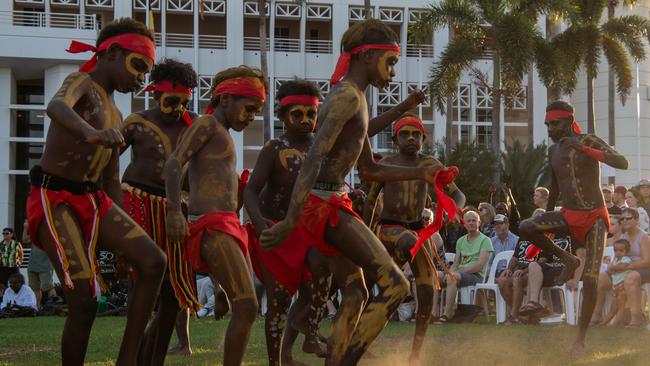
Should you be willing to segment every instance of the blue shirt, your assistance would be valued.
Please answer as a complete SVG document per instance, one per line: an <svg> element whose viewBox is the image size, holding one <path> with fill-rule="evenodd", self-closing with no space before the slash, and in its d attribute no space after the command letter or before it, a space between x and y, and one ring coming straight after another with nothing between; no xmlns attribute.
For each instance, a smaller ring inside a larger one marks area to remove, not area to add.
<svg viewBox="0 0 650 366"><path fill-rule="evenodd" d="M506 239L502 241L496 234L491 237L492 245L494 250L493 254L490 258L488 268L491 267L493 261L495 256L501 252L508 250L514 250L519 238L518 236L509 231L508 232ZM506 261L501 261L498 265L497 269L497 273L502 271L506 269L507 263Z"/></svg>

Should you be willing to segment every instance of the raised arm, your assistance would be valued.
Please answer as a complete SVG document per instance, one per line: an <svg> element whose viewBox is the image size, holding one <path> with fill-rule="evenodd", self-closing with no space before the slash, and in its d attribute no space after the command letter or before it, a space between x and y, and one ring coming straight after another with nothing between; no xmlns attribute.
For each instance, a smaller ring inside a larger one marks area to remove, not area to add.
<svg viewBox="0 0 650 366"><path fill-rule="evenodd" d="M406 99L394 107L369 121L368 131L368 135L370 138L383 130L403 114L414 108L425 101L426 97L423 91L417 89L412 91Z"/></svg>
<svg viewBox="0 0 650 366"><path fill-rule="evenodd" d="M259 196L266 183L269 179L274 165L275 158L277 155L275 151L275 143L271 141L265 144L259 155L247 186L244 191L244 206L258 235L267 227L267 221L261 213L259 205Z"/></svg>
<svg viewBox="0 0 650 366"><path fill-rule="evenodd" d="M570 147L581 152L586 155L594 159L604 163L614 168L621 169L628 169L628 162L626 158L597 136L593 135L585 135L578 137L566 137L561 140L562 144Z"/></svg>
<svg viewBox="0 0 650 366"><path fill-rule="evenodd" d="M364 203L363 218L367 226L371 227L373 219L382 214L376 211L376 205L378 197L384 186L383 182L373 182L370 187L368 194Z"/></svg>
<svg viewBox="0 0 650 366"><path fill-rule="evenodd" d="M49 103L46 111L53 123L61 126L80 139L88 143L109 147L121 145L124 141L119 129L107 129L97 130L81 117L73 108L83 96L89 93L92 87L92 79L86 74L77 72L69 75L64 81L62 85Z"/></svg>

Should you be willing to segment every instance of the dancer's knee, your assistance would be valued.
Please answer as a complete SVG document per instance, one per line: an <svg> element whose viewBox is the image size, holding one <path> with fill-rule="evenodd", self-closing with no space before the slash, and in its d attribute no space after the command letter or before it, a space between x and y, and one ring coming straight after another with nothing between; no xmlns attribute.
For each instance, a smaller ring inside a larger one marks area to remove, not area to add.
<svg viewBox="0 0 650 366"><path fill-rule="evenodd" d="M136 264L136 268L138 276L149 277L153 277L158 278L163 276L167 266L167 257L162 251L158 250L157 251L153 251L146 256L142 260L139 264Z"/></svg>
<svg viewBox="0 0 650 366"><path fill-rule="evenodd" d="M258 309L259 308L257 300L254 298L245 298L247 299L242 299L232 302L232 308L233 318L237 318L238 321L242 321L252 323L257 315Z"/></svg>

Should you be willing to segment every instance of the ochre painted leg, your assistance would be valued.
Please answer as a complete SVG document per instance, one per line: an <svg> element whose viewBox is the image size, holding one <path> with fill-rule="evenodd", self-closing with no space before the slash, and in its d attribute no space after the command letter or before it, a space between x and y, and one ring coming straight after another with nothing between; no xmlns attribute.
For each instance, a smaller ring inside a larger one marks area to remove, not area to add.
<svg viewBox="0 0 650 366"><path fill-rule="evenodd" d="M139 348L148 319L153 310L160 288L166 266L166 258L163 252L131 218L116 205L113 205L100 222L99 235L99 244L112 251L123 255L127 262L131 264L137 274L137 279L129 295L129 304L127 312L127 320L119 356L116 363L128 365L135 364Z"/></svg>
<svg viewBox="0 0 650 366"><path fill-rule="evenodd" d="M433 304L434 278L432 271L426 257L425 250L430 251L430 245L428 241L416 255L413 262L410 265L415 278L417 307L415 333L410 358L410 364L419 364L421 350L431 316Z"/></svg>
<svg viewBox="0 0 650 366"><path fill-rule="evenodd" d="M290 292L276 281L266 270L261 263L267 297L267 311L265 319L265 330L267 349L268 361L270 366L279 366L281 363L281 349L283 334L286 322L288 309L291 304L292 296Z"/></svg>
<svg viewBox="0 0 650 366"><path fill-rule="evenodd" d="M211 273L224 290L230 301L232 309L232 316L225 335L224 348L224 366L240 365L249 339L251 328L257 314L258 304L255 294L253 282L246 257L242 252L234 238L224 233L216 232L211 236L204 235L201 248L201 257L210 269Z"/></svg>
<svg viewBox="0 0 650 366"><path fill-rule="evenodd" d="M156 324L151 351L149 359L152 366L163 366L164 362L176 321L177 315L180 309L173 289L169 281L165 279L161 287L159 299L158 310L152 323Z"/></svg>

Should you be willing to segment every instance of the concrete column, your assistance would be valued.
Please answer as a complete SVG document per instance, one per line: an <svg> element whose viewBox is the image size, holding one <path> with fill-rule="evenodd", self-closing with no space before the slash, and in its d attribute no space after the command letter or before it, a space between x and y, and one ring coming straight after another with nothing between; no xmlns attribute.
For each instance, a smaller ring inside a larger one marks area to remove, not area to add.
<svg viewBox="0 0 650 366"><path fill-rule="evenodd" d="M226 3L227 41L227 65L223 65L223 68L241 65L244 63L243 39L244 29L243 4L243 0L228 0Z"/></svg>
<svg viewBox="0 0 650 366"><path fill-rule="evenodd" d="M59 64L46 69L44 70L44 97L45 105L47 105L54 95L59 89L67 76L72 73L78 71L79 66L74 64ZM44 132L46 136L50 124L50 120L46 115L44 118Z"/></svg>
<svg viewBox="0 0 650 366"><path fill-rule="evenodd" d="M0 84L2 87L0 94L0 125L0 223L13 227L14 197L14 178L8 174L12 166L12 148L9 140L14 123L13 116L10 105L15 102L16 90L14 76L10 68L0 68Z"/></svg>

